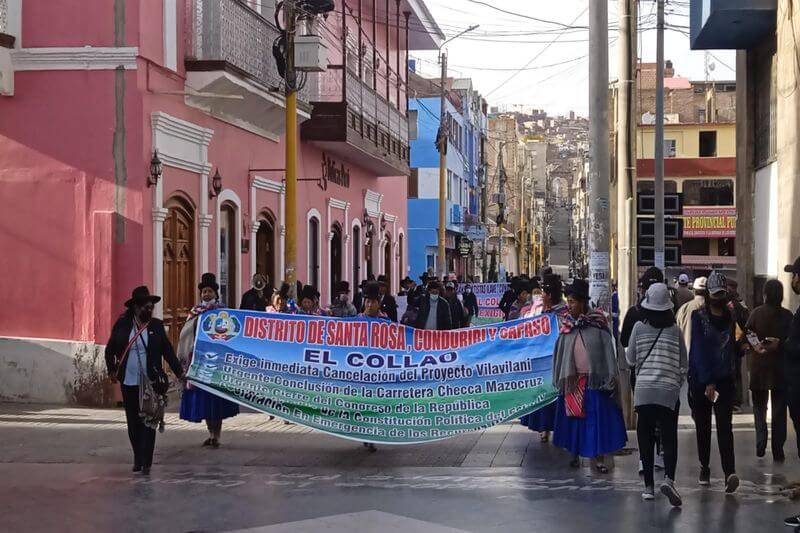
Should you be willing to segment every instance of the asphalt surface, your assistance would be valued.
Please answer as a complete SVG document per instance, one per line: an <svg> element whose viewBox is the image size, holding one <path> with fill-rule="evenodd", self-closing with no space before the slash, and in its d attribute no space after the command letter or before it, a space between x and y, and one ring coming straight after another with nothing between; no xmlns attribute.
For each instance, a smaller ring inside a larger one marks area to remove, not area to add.
<svg viewBox="0 0 800 533"><path fill-rule="evenodd" d="M603 476L587 460L577 469L568 468L569 456L516 423L436 443L410 446L380 446L373 454L361 445L255 414L243 414L226 422L220 450L200 447L206 433L201 425L182 423L169 414L166 432L158 438L155 464L149 478L130 472L130 455L122 411L54 408L0 404L0 517L1 531L225 531L294 532L298 531L509 532L632 532L679 531L684 532L783 531L782 518L800 509L800 502L790 502L780 491L791 480L800 480L800 468L794 431L786 445L787 461L783 465L754 455L754 435L745 416L737 417L735 436L741 488L735 495L724 495L716 446L712 454L712 486L703 489L696 484L697 464L693 430L681 430L677 486L684 497L683 509L673 509L660 494L654 502L642 502L634 433L629 433L629 448L613 458L611 472Z"/></svg>

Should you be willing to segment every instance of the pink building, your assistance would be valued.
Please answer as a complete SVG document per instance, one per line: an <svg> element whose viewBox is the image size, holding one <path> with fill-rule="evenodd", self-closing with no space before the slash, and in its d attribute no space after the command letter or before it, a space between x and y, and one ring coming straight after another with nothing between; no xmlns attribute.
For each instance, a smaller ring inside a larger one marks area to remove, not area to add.
<svg viewBox="0 0 800 533"><path fill-rule="evenodd" d="M197 296L196 285L203 271L217 272L225 301L236 307L254 272L266 273L272 282L283 279L285 232L284 141L285 105L272 45L280 33L274 23L274 0L0 0L0 196L6 208L0 212L0 258L5 302L0 315L0 400L107 402L110 392L100 373L103 344L133 287L144 283L164 298L158 309L175 337ZM408 172L408 129L405 88L408 49L435 49L443 36L421 0L337 0L335 10L314 30L328 47L327 71L307 74L299 105L298 278L319 288L324 305L330 302L331 288L341 279L356 284L370 274L386 274L395 288L406 273L406 176ZM156 149L163 166L162 177L152 184L150 162Z"/></svg>

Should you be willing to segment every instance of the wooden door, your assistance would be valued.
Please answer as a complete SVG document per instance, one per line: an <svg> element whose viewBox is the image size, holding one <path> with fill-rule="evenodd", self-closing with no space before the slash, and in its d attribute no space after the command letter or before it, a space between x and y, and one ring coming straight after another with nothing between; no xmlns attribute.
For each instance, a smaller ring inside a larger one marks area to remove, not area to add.
<svg viewBox="0 0 800 533"><path fill-rule="evenodd" d="M390 239L389 241L389 236L387 235L387 239L385 244L384 253L384 269L386 280L388 292L389 294L393 294L394 288L392 281L392 244Z"/></svg>
<svg viewBox="0 0 800 533"><path fill-rule="evenodd" d="M163 262L164 289L163 300L163 313L165 326L173 346L177 346L178 337L190 311L195 303L194 249L195 245L194 213L191 207L181 199L173 198L167 203L168 215L164 223L163 242L164 253Z"/></svg>
<svg viewBox="0 0 800 533"><path fill-rule="evenodd" d="M341 227L336 223L332 228L333 236L331 240L330 267L330 281L331 279L330 296L332 301L337 292L337 288L342 279L342 232Z"/></svg>
<svg viewBox="0 0 800 533"><path fill-rule="evenodd" d="M280 286L277 279L275 271L275 234L274 223L272 219L262 219L256 237L256 272L265 275L268 279L268 286Z"/></svg>

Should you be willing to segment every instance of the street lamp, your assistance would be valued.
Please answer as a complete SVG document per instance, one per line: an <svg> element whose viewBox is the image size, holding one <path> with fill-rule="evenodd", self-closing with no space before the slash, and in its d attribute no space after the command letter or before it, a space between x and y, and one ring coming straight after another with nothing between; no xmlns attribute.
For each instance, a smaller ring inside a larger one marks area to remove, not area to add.
<svg viewBox="0 0 800 533"><path fill-rule="evenodd" d="M153 153L150 164L150 171L147 182L147 187L156 186L163 173L163 165L158 155L158 150L156 149Z"/></svg>
<svg viewBox="0 0 800 533"><path fill-rule="evenodd" d="M445 279L446 271L446 250L445 246L446 234L446 157L448 132L445 120L445 105L447 70L447 55L442 51L444 46L455 39L478 28L480 25L473 25L447 39L438 47L441 66L440 93L440 117L439 130L437 134L437 143L440 156L439 161L439 222L438 245L438 273L441 279Z"/></svg>

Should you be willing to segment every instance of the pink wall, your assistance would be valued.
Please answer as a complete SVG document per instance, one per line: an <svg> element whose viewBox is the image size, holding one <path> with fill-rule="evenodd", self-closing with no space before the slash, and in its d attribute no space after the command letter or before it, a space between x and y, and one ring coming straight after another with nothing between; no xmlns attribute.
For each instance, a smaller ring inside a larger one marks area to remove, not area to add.
<svg viewBox="0 0 800 533"><path fill-rule="evenodd" d="M24 47L58 47L91 46L106 47L115 46L115 0L24 0L23 7L22 42ZM126 46L136 46L138 41L136 29L138 25L140 4L161 4L160 0L120 0L124 5L124 41ZM159 13L158 20L162 20Z"/></svg>

